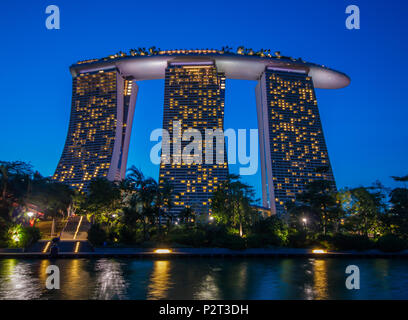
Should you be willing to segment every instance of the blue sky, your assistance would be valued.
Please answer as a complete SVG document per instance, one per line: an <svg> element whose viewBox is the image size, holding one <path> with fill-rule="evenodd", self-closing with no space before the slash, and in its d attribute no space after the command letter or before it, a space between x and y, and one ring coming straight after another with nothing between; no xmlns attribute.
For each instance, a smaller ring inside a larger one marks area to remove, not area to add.
<svg viewBox="0 0 408 320"><path fill-rule="evenodd" d="M407 83L408 66L407 59L408 5L406 1L220 1L209 0L204 3L196 1L36 1L19 2L4 0L0 14L1 58L2 63L0 82L0 160L26 160L44 175L53 174L63 148L68 127L71 99L71 78L68 67L79 60L101 57L131 48L156 46L162 49L183 48L220 48L225 45L236 47L242 45L252 49L267 48L291 56L322 64L344 72L351 77L351 86L335 90L316 90L327 145L338 187L368 185L378 179L387 186L397 186L389 176L408 174ZM155 144L149 141L150 131L162 126L163 80L141 82L136 109L128 165L134 164L150 176L158 177L158 167L151 164L147 151ZM255 98L255 82L247 81L227 80L225 128L257 128ZM45 7L52 4L58 5L61 13L61 30L47 30L45 26ZM361 30L348 30L345 26L345 8L351 4L359 5L361 18ZM256 175L243 178L260 192L260 168ZM232 166L230 171L237 172L237 166Z"/></svg>

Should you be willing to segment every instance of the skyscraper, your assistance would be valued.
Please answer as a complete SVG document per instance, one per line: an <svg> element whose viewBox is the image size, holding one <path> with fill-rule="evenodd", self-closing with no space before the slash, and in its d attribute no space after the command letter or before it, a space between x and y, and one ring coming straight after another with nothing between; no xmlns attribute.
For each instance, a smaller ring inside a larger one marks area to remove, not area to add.
<svg viewBox="0 0 408 320"><path fill-rule="evenodd" d="M165 179L173 186L175 194L173 213L179 213L185 206L189 206L198 212L209 212L211 193L226 177L228 172L225 150L221 164L216 162L216 143L206 146L204 142L206 129L217 130L223 130L224 112L225 76L217 71L216 66L211 62L206 62L196 63L171 63L165 71L165 85L163 127L171 134L171 148L172 156L171 161L167 161L162 155L162 162L160 166L160 180L161 184ZM190 139L183 141L182 134L190 129L195 129L200 133L204 143L198 147L202 152L202 157L195 159L190 165L182 159L181 151L190 143ZM207 162L204 154L212 151L212 164ZM180 141L180 147L177 149L176 138Z"/></svg>
<svg viewBox="0 0 408 320"><path fill-rule="evenodd" d="M223 130L224 114L225 79L238 79L258 81L256 92L259 138L261 158L263 209L270 208L270 212L280 214L285 211L285 202L295 200L295 195L305 189L307 183L320 179L331 181L334 189L335 184L322 129L314 88L331 89L343 88L350 83L350 78L343 73L314 63L281 55L278 51L274 55L268 50L253 51L240 48L234 53L228 49L162 50L154 48L131 50L128 54L121 52L98 59L80 61L70 67L73 80L73 88L69 128L62 155L53 178L81 190L86 190L91 180L100 177L118 181L125 177L130 136L138 87L136 81L165 79L164 111L163 126L173 136L170 140L170 154L163 153L161 158L159 182L166 180L175 188L173 213L178 213L187 205L199 212L208 212L210 208L210 199L216 187L226 178L228 171L226 147L216 148L224 138L217 133L207 142L206 130ZM188 130L199 134L204 142L197 147L203 156L190 162L183 161L182 153L195 140ZM187 131L187 138L183 140L183 135ZM208 158L212 158L212 163L207 162Z"/></svg>
<svg viewBox="0 0 408 320"><path fill-rule="evenodd" d="M296 70L273 68L266 68L260 79L256 89L258 121L261 159L263 206L270 206L272 213L282 214L285 210L285 202L294 200L296 195L303 190L308 183L320 179L331 180L335 189L335 185L322 128L312 79L305 70Z"/></svg>
<svg viewBox="0 0 408 320"><path fill-rule="evenodd" d="M71 112L68 132L62 155L53 178L58 181L66 183L80 190L85 190L91 180L97 177L105 177L110 180L118 180L125 177L127 156L136 98L138 87L133 81L124 77L114 68L86 72L75 74L73 78L73 86Z"/></svg>

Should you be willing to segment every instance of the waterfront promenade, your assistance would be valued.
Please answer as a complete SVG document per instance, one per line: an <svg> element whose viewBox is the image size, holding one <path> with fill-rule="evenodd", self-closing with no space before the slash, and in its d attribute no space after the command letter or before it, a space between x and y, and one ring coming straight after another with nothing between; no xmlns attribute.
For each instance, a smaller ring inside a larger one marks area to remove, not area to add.
<svg viewBox="0 0 408 320"><path fill-rule="evenodd" d="M156 248L97 248L87 251L81 250L77 252L61 250L57 258L101 258L105 257L122 258L175 258L198 257L230 258L237 257L244 257L248 258L257 257L273 258L288 257L307 257L314 258L319 257L342 258L358 257L361 258L408 258L408 250L390 253L377 250L361 251L351 251L314 253L312 249L284 248L257 248L241 250L235 250L223 248L169 248L170 252L166 253L159 253L155 252ZM50 258L49 252L35 251L25 251L21 249L0 249L0 258ZM89 244L84 241L80 246L89 248Z"/></svg>

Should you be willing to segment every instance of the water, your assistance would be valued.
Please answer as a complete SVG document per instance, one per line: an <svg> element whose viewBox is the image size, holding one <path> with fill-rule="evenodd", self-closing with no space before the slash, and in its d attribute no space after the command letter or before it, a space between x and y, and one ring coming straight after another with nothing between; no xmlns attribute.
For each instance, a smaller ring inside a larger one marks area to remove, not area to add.
<svg viewBox="0 0 408 320"><path fill-rule="evenodd" d="M0 299L408 299L408 265L406 260L380 259L307 259L293 258L271 259L245 259L194 258L167 260L117 259L76 259L40 260L0 259ZM352 264L360 268L360 290L347 290L345 286L345 268ZM46 268L51 264L57 265L60 270L61 286L60 290L46 290L45 285L47 277Z"/></svg>

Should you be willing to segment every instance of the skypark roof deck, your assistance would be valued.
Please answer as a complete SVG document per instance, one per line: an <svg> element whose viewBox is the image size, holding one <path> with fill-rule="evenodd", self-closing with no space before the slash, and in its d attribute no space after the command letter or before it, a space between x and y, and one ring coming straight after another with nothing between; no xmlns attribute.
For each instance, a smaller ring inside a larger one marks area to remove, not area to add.
<svg viewBox="0 0 408 320"><path fill-rule="evenodd" d="M325 66L303 61L302 59L294 59L289 57L275 56L260 54L239 54L214 50L173 50L171 51L160 51L150 54L115 55L100 59L96 59L79 62L70 67L71 74L75 76L80 73L96 71L106 69L117 68L123 76L130 77L137 81L146 80L164 79L165 75L165 70L170 63L214 63L217 67L218 71L225 73L226 78L232 79L251 80L259 80L266 68L271 68L280 71L304 72L311 76L313 80L314 87L325 89L334 89L346 87L350 82L350 78L344 73L325 67Z"/></svg>

